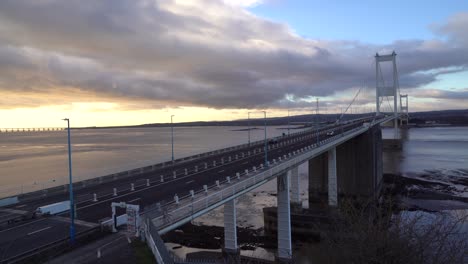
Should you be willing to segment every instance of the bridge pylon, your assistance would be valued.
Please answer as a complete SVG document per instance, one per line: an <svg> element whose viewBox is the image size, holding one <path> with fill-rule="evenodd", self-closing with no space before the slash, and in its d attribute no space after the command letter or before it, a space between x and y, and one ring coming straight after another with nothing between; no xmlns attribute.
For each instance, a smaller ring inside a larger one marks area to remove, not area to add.
<svg viewBox="0 0 468 264"><path fill-rule="evenodd" d="M398 126L398 117L399 113L398 108L399 84L398 78L398 74L396 62L396 54L394 50L391 54L383 55L379 55L377 52L375 56L376 74L376 114L379 115L381 111L381 107L384 102L385 97L387 100L393 96L393 107L392 111L394 115L394 119L395 137L396 138L398 134L397 130ZM384 79L384 75L382 74L381 63L384 62L392 62L392 80L390 83L386 83Z"/></svg>
<svg viewBox="0 0 468 264"><path fill-rule="evenodd" d="M400 94L400 109L401 113L400 118L400 125L403 126L404 122L407 126L409 122L408 101L408 96L409 95L405 94L406 95Z"/></svg>

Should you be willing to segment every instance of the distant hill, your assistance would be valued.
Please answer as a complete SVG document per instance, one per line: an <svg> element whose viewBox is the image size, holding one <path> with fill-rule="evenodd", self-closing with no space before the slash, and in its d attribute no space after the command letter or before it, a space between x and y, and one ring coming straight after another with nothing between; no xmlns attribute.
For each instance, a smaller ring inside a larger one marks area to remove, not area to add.
<svg viewBox="0 0 468 264"><path fill-rule="evenodd" d="M448 110L436 111L418 112L410 113L410 123L420 124L429 121L434 121L438 123L457 125L468 125L468 109L463 110ZM298 115L289 117L274 117L266 119L268 126L276 126L287 125L289 121L291 126L302 126L319 122L320 123L331 123L336 121L340 114L319 114L318 116L314 114L309 114L307 115ZM264 119L251 119L250 121L246 119L240 119L242 120L222 121L201 121L189 122L173 123L174 127L188 127L211 126L249 126L260 126L264 125ZM120 128L141 127L170 127L171 123L153 123L149 124L130 126L100 127L86 127L86 129ZM343 117L344 120L352 119L370 115L369 114L348 114Z"/></svg>
<svg viewBox="0 0 468 264"><path fill-rule="evenodd" d="M453 125L468 126L468 109L463 110L444 110L438 111L420 112L410 113L410 123L421 124L425 123L429 121L435 122L441 124L448 124Z"/></svg>

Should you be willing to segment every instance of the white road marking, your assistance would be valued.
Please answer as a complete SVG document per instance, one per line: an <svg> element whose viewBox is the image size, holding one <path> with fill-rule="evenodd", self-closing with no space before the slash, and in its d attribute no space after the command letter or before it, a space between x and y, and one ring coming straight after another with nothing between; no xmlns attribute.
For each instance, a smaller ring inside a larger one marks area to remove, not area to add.
<svg viewBox="0 0 468 264"><path fill-rule="evenodd" d="M141 199L142 198L138 198L128 201L129 203L132 202L136 201Z"/></svg>
<svg viewBox="0 0 468 264"><path fill-rule="evenodd" d="M195 174L182 177L173 180L165 181L164 183L152 185L148 187L136 190L132 192L121 194L117 196L112 196L112 193L106 194L108 195L103 195L103 197L107 196L111 196L111 198L110 198L82 206L83 207L77 207L77 211L90 207L94 206L111 201L114 201L126 196L151 189L159 187L162 185L168 184L174 182L174 181L178 181L182 179L192 177L193 175L200 174L205 172L207 171L203 171L201 172L195 173ZM88 199L90 200L83 201L77 204L79 204L86 203L91 201L93 199ZM209 168L206 170L210 170L214 169L214 167L213 168ZM249 162L245 162L242 164L246 164ZM4 231L3 229L0 233Z"/></svg>
<svg viewBox="0 0 468 264"><path fill-rule="evenodd" d="M194 180L190 180L192 181L187 181L186 184L189 184L196 181Z"/></svg>
<svg viewBox="0 0 468 264"><path fill-rule="evenodd" d="M33 234L38 233L45 230L52 228L50 226L48 227L34 231L27 234L28 236Z"/></svg>
<svg viewBox="0 0 468 264"><path fill-rule="evenodd" d="M0 233L15 229L34 223L42 221L43 221L47 220L44 218L42 219L36 220L31 222L20 225L7 229L1 230Z"/></svg>

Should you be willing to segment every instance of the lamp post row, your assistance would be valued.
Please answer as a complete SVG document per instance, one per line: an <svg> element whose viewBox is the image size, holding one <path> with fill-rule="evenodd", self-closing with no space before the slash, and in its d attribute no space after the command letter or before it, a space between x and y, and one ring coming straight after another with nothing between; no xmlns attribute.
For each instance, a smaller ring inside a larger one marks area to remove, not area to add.
<svg viewBox="0 0 468 264"><path fill-rule="evenodd" d="M70 234L70 239L71 243L74 243L76 234L75 227L75 211L73 189L72 166L71 136L70 123L70 118L64 118L63 120L67 122L68 149L68 157L69 179L69 186L70 208L70 218L71 218L69 234ZM267 137L266 118L266 111L261 111L264 115L264 153L265 165L269 164L268 163L268 153L267 155L268 149ZM173 121L173 117L176 115L171 115L171 154L172 152L171 158L174 163L174 144ZM250 147L250 113L253 113L248 111L248 142ZM289 109L288 111L288 136L289 134Z"/></svg>
<svg viewBox="0 0 468 264"><path fill-rule="evenodd" d="M67 122L68 147L68 156L69 178L69 186L70 208L70 216L71 220L69 234L70 232L70 242L73 244L75 241L75 213L74 200L73 189L72 168L71 147L70 123L70 122L69 118L62 119Z"/></svg>

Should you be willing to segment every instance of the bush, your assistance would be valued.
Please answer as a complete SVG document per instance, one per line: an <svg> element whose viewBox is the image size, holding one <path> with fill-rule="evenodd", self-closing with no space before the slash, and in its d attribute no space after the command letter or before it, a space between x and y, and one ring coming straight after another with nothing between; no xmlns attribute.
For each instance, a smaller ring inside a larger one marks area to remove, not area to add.
<svg viewBox="0 0 468 264"><path fill-rule="evenodd" d="M375 264L386 263L397 264L401 263L428 264L451 263L456 264L468 263L468 217L466 212L461 214L412 212L393 212L391 200L378 207L369 203L361 206L349 201L345 201L340 207L340 211L331 225L330 231L325 233L321 242L306 249L312 263L364 263Z"/></svg>

